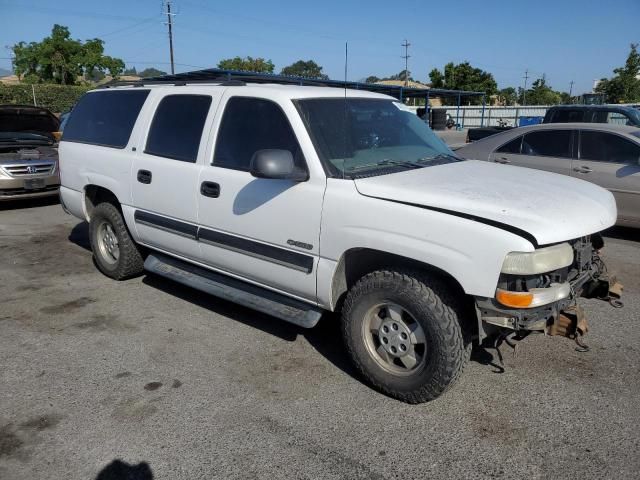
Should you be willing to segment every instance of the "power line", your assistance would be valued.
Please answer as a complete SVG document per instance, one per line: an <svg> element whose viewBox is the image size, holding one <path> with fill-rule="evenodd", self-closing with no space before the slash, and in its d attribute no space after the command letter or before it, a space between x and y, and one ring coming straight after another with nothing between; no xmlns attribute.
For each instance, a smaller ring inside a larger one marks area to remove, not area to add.
<svg viewBox="0 0 640 480"><path fill-rule="evenodd" d="M411 44L405 39L402 45L405 49L405 55L404 55L400 57L405 59L405 87L409 86L408 85L408 74L409 76L408 69L408 58L410 58L410 56L408 53L408 48Z"/></svg>

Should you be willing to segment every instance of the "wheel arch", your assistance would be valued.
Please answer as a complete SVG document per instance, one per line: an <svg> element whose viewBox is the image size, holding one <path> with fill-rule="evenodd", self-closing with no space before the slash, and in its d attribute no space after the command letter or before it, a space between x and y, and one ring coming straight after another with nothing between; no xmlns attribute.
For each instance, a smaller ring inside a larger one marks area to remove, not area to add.
<svg viewBox="0 0 640 480"><path fill-rule="evenodd" d="M369 248L352 248L343 253L334 271L331 287L331 310L336 311L340 309L348 291L359 279L368 274L377 270L385 269L398 270L396 269L414 270L436 278L445 285L450 294L460 299L462 310L459 317L462 328L467 338L475 338L478 333L477 315L475 311L475 300L473 296L466 293L460 282L453 275L438 267L416 259L380 250Z"/></svg>
<svg viewBox="0 0 640 480"><path fill-rule="evenodd" d="M337 308L347 292L357 281L365 275L379 269L388 268L397 268L414 269L432 274L443 280L454 289L456 293L466 295L461 283L449 273L436 266L408 257L372 248L352 248L343 253L336 267L332 278L331 293L331 305L333 309Z"/></svg>
<svg viewBox="0 0 640 480"><path fill-rule="evenodd" d="M111 203L121 211L122 210L120 201L114 192L107 188L96 184L87 184L84 188L84 209L86 220L90 221L93 210L99 203L106 202Z"/></svg>

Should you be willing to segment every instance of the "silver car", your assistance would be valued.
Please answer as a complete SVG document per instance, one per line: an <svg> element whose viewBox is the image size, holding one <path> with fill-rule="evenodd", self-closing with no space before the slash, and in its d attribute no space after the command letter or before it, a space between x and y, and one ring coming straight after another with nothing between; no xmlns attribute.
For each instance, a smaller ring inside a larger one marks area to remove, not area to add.
<svg viewBox="0 0 640 480"><path fill-rule="evenodd" d="M456 154L464 158L483 160L499 163L533 168L568 175L595 183L611 191L615 196L618 208L618 224L640 228L640 128L620 125L580 123L564 123L560 124L546 124L517 128L490 136L456 150Z"/></svg>

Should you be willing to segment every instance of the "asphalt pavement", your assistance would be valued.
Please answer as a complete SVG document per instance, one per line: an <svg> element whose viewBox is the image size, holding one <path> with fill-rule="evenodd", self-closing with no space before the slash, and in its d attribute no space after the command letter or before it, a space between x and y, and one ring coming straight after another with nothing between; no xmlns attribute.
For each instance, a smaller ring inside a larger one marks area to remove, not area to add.
<svg viewBox="0 0 640 480"><path fill-rule="evenodd" d="M640 454L640 231L616 228L607 233L606 260L625 285L624 308L616 309L596 299L582 302L590 319L589 353L578 353L569 339L532 336L519 345L517 357L504 349L504 371L496 367L496 352L476 348L459 384L435 402L414 406L401 403L366 387L357 377L344 355L334 315L327 315L316 329L307 331L150 275L118 283L100 274L92 263L85 223L65 214L55 202L39 201L0 206L0 479L149 479L261 478L316 479L566 478L580 479L639 478Z"/></svg>

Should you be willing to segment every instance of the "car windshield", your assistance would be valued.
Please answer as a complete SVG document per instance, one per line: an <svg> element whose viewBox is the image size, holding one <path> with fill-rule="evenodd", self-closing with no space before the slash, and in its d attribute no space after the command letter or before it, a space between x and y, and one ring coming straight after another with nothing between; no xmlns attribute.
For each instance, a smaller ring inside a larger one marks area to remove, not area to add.
<svg viewBox="0 0 640 480"><path fill-rule="evenodd" d="M626 113L630 118L632 122L628 122L629 125L640 126L640 110L629 108Z"/></svg>
<svg viewBox="0 0 640 480"><path fill-rule="evenodd" d="M408 169L425 167L460 161L441 139L435 135L419 117L401 103L392 100L353 98L317 98L300 100L295 102L306 126L320 158L330 175L337 178L353 178L386 174Z"/></svg>

